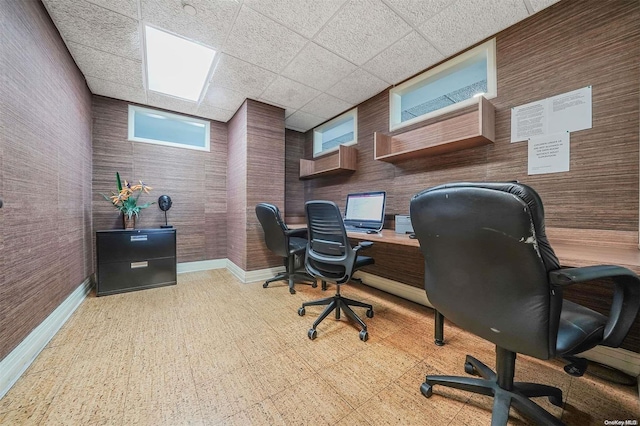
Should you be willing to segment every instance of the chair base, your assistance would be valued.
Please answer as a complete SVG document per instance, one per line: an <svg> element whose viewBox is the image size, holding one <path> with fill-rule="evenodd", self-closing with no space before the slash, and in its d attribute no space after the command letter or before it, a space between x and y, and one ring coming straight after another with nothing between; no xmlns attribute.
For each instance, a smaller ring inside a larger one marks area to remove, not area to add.
<svg viewBox="0 0 640 426"><path fill-rule="evenodd" d="M312 341L317 335L316 328L331 312L335 311L335 318L339 320L342 312L351 320L360 325L361 330L359 336L362 341L366 341L368 338L367 326L363 321L350 307L353 306L367 308L366 315L368 318L372 318L374 314L372 305L351 299L342 297L339 292L334 296L321 299L314 301L303 303L301 308L297 311L300 316L305 315L305 307L310 306L321 306L326 305L325 309L313 324L312 328L308 331L308 336Z"/></svg>
<svg viewBox="0 0 640 426"><path fill-rule="evenodd" d="M522 382L513 382L513 370L509 371L510 360L506 360L505 373L511 376L505 379L497 374L483 363L471 356L467 355L465 365L465 373L481 376L483 379L477 378L454 376L427 376L420 389L422 394L427 398L432 395L432 386L440 385L494 397L491 426L497 426L506 425L509 417L509 412L511 405L532 420L537 424L554 425L564 425L561 421L531 400L530 398L546 396L553 405L562 406L562 391L558 388L541 384ZM501 365L500 352L498 347L498 365ZM515 353L512 357L515 364Z"/></svg>
<svg viewBox="0 0 640 426"><path fill-rule="evenodd" d="M305 273L299 272L295 273L291 273L284 271L286 272L279 273L275 276L265 281L262 288L267 288L271 282L280 281L288 281L288 285L290 294L295 294L296 292L294 287L296 283L302 283L310 285L314 288L317 287L317 282L315 278Z"/></svg>

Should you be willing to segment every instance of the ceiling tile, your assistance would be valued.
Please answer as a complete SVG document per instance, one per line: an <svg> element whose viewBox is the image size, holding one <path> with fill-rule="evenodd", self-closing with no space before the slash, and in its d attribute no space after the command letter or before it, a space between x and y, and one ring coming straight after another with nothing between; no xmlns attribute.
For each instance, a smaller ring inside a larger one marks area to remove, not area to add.
<svg viewBox="0 0 640 426"><path fill-rule="evenodd" d="M126 86L92 77L86 77L87 83L92 93L96 95L99 95L121 100L143 104L147 103L146 91L142 88L137 88Z"/></svg>
<svg viewBox="0 0 640 426"><path fill-rule="evenodd" d="M528 12L523 1L519 0L460 0L423 24L418 28L422 33L438 50L448 57L506 28L528 16Z"/></svg>
<svg viewBox="0 0 640 426"><path fill-rule="evenodd" d="M317 43L358 65L361 65L389 46L411 30L404 20L379 0L350 0L326 25L314 38Z"/></svg>
<svg viewBox="0 0 640 426"><path fill-rule="evenodd" d="M286 108L298 109L315 97L321 93L317 90L281 76L278 76L275 80L265 91L260 99Z"/></svg>
<svg viewBox="0 0 640 426"><path fill-rule="evenodd" d="M413 75L444 59L444 56L437 51L434 47L419 34L415 31L413 31L365 64L363 68L371 73L384 80L391 85L396 84Z"/></svg>
<svg viewBox="0 0 640 426"><path fill-rule="evenodd" d="M560 0L529 0L529 1L535 12L538 12L545 8L546 8L558 2Z"/></svg>
<svg viewBox="0 0 640 426"><path fill-rule="evenodd" d="M312 38L315 34L325 23L345 2L345 0L325 0L321 1L313 0L244 0L243 4L246 5L308 38Z"/></svg>
<svg viewBox="0 0 640 426"><path fill-rule="evenodd" d="M382 0L387 4L404 18L412 25L416 26L431 18L453 2L452 0Z"/></svg>
<svg viewBox="0 0 640 426"><path fill-rule="evenodd" d="M132 59L141 60L140 40L137 20L122 15L84 1L72 0L43 0L59 31L67 42L75 42L120 56Z"/></svg>
<svg viewBox="0 0 640 426"><path fill-rule="evenodd" d="M220 50L225 39L231 28L234 17L239 7L238 2L226 0L189 0L188 4L194 7L198 13L194 16L187 14L182 8L182 2L174 0L142 0L141 8L142 19L146 22L179 35Z"/></svg>
<svg viewBox="0 0 640 426"><path fill-rule="evenodd" d="M303 48L307 41L304 37L260 14L247 7L243 6L237 17L223 51L233 56L275 72L280 72L293 57Z"/></svg>
<svg viewBox="0 0 640 426"><path fill-rule="evenodd" d="M310 129L325 121L325 119L316 116L302 111L298 111L288 117L285 121L285 126L286 128L302 132L305 132Z"/></svg>
<svg viewBox="0 0 640 426"><path fill-rule="evenodd" d="M138 20L138 11L137 0L86 0L89 2L94 4L124 15Z"/></svg>
<svg viewBox="0 0 640 426"><path fill-rule="evenodd" d="M354 106L349 103L325 93L324 92L300 109L301 111L314 114L315 115L327 119L332 118Z"/></svg>
<svg viewBox="0 0 640 426"><path fill-rule="evenodd" d="M356 105L369 98L379 93L388 87L387 83L362 69L358 69L353 73L333 86L327 93L352 104Z"/></svg>
<svg viewBox="0 0 640 426"><path fill-rule="evenodd" d="M234 116L235 111L232 111L219 108L203 103L198 108L196 111L196 115L210 119L222 122L226 122Z"/></svg>
<svg viewBox="0 0 640 426"><path fill-rule="evenodd" d="M208 89L203 102L211 106L223 109L235 111L243 103L246 98L246 96L239 92L234 91L230 89L210 85Z"/></svg>
<svg viewBox="0 0 640 426"><path fill-rule="evenodd" d="M309 86L321 90L325 90L355 70L357 66L345 60L314 43L309 43L303 49L283 71L281 75Z"/></svg>
<svg viewBox="0 0 640 426"><path fill-rule="evenodd" d="M143 70L141 61L129 59L107 53L96 49L72 42L68 42L67 45L76 63L82 72L87 77L94 77L120 84L138 88L143 88Z"/></svg>
<svg viewBox="0 0 640 426"><path fill-rule="evenodd" d="M152 91L148 91L147 99L149 105L168 110L175 111L187 114L195 114L197 107L196 103L180 99L157 93Z"/></svg>
<svg viewBox="0 0 640 426"><path fill-rule="evenodd" d="M211 82L214 86L230 88L234 89L241 88L243 92L250 98L257 99L273 80L276 78L277 74L223 53L212 77Z"/></svg>

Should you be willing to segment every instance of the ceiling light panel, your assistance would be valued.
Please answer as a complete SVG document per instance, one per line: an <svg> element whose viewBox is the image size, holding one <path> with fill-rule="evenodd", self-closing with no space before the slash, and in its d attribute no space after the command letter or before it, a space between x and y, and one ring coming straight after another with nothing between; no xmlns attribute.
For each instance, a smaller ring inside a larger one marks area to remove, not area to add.
<svg viewBox="0 0 640 426"><path fill-rule="evenodd" d="M148 89L157 92L196 102L201 94L205 84L216 52L212 49L202 45L149 26L145 26L145 40Z"/></svg>

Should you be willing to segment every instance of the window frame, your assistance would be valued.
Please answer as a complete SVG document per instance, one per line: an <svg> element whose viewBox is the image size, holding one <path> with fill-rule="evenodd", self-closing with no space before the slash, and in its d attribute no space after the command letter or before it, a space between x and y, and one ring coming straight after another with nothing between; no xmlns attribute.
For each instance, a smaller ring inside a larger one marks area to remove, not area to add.
<svg viewBox="0 0 640 426"><path fill-rule="evenodd" d="M313 159L339 150L340 145L348 146L357 144L358 138L358 120L357 107L348 111L313 129ZM349 117L353 117L353 139L323 151L316 151L317 146L322 147L322 136L324 132L336 126L336 123L345 121Z"/></svg>
<svg viewBox="0 0 640 426"><path fill-rule="evenodd" d="M464 62L474 57L486 52L487 62L487 92L481 95L488 99L496 98L497 94L496 46L496 39L492 38L478 46L452 58L441 64L389 90L389 130L394 131L418 123L422 121L464 108L477 103L477 99L474 97L422 115L403 122L401 120L402 109L401 104L402 96L438 79L439 74L453 71Z"/></svg>
<svg viewBox="0 0 640 426"><path fill-rule="evenodd" d="M134 142L139 142L165 146L210 152L210 121L180 114L172 113L160 110L129 104L128 107L128 140ZM198 146L190 145L167 141L145 138L135 136L135 111L161 116L167 119L191 123L205 124L205 146Z"/></svg>

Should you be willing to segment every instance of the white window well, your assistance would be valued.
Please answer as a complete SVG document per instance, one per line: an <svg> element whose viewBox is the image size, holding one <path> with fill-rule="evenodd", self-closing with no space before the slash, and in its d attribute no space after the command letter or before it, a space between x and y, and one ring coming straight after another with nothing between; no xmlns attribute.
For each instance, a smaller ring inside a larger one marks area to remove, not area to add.
<svg viewBox="0 0 640 426"><path fill-rule="evenodd" d="M128 117L128 139L133 141L206 151L210 151L210 122L186 116L135 106L129 104Z"/></svg>
<svg viewBox="0 0 640 426"><path fill-rule="evenodd" d="M313 156L316 157L331 152L336 151L340 145L352 145L357 143L357 108L347 112L314 129L313 136L314 140L313 145Z"/></svg>
<svg viewBox="0 0 640 426"><path fill-rule="evenodd" d="M497 97L497 86L495 48L495 39L492 39L425 72L390 90L390 127L391 131L452 111L466 107L477 102L476 97L481 95L488 99Z"/></svg>
<svg viewBox="0 0 640 426"><path fill-rule="evenodd" d="M197 102L202 93L208 78L216 51L205 46L155 28L145 25L146 69L147 73L148 89L157 92Z"/></svg>

